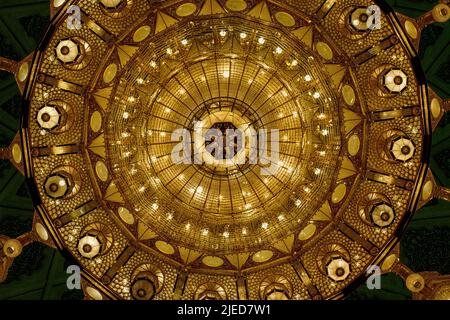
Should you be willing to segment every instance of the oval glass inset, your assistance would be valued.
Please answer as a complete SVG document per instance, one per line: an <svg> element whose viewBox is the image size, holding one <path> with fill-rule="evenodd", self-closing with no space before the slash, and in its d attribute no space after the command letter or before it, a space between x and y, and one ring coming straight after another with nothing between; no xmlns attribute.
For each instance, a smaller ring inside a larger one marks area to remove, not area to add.
<svg viewBox="0 0 450 320"><path fill-rule="evenodd" d="M406 21L405 24L405 28L409 36L413 39L417 39L418 35L418 31L416 27L412 22L408 21Z"/></svg>
<svg viewBox="0 0 450 320"><path fill-rule="evenodd" d="M341 202L344 198L346 194L347 188L345 184L341 184L337 186L332 195L332 201L333 203L337 203Z"/></svg>
<svg viewBox="0 0 450 320"><path fill-rule="evenodd" d="M247 7L248 6L245 0L228 0L225 5L229 10L236 12L244 11Z"/></svg>
<svg viewBox="0 0 450 320"><path fill-rule="evenodd" d="M102 126L102 117L100 112L96 111L92 114L90 124L90 126L93 132L98 132L101 130Z"/></svg>
<svg viewBox="0 0 450 320"><path fill-rule="evenodd" d="M86 288L86 292L92 299L97 300L103 300L103 298L101 294L98 290L93 288L89 286Z"/></svg>
<svg viewBox="0 0 450 320"><path fill-rule="evenodd" d="M45 227L40 223L36 223L35 227L38 235L41 239L45 241L48 240L48 233Z"/></svg>
<svg viewBox="0 0 450 320"><path fill-rule="evenodd" d="M142 26L136 30L133 35L133 41L136 42L140 42L144 40L149 36L151 31L151 27L149 26Z"/></svg>
<svg viewBox="0 0 450 320"><path fill-rule="evenodd" d="M171 255L175 253L175 250L173 246L164 241L156 241L155 245L158 250L163 253L169 255Z"/></svg>
<svg viewBox="0 0 450 320"><path fill-rule="evenodd" d="M119 207L118 210L119 218L120 216L121 220L130 225L134 224L135 221L134 217L127 208L121 207Z"/></svg>
<svg viewBox="0 0 450 320"><path fill-rule="evenodd" d="M54 0L53 2L53 6L56 8L60 7L62 5L67 1L65 0Z"/></svg>
<svg viewBox="0 0 450 320"><path fill-rule="evenodd" d="M223 265L224 263L223 259L219 258L221 257L211 256L207 256L203 258L202 261L204 264L210 267L219 267Z"/></svg>
<svg viewBox="0 0 450 320"><path fill-rule="evenodd" d="M29 70L29 64L26 62L19 67L18 76L18 80L21 82L25 81L27 79Z"/></svg>
<svg viewBox="0 0 450 320"><path fill-rule="evenodd" d="M197 8L197 6L193 3L187 3L180 5L176 10L176 14L181 17L186 17L191 15L196 12Z"/></svg>
<svg viewBox="0 0 450 320"><path fill-rule="evenodd" d="M389 271L394 264L398 259L396 254L391 254L385 259L381 267L382 271Z"/></svg>
<svg viewBox="0 0 450 320"><path fill-rule="evenodd" d="M117 65L114 63L112 63L106 68L103 74L103 79L106 84L110 83L115 77L117 73L118 69Z"/></svg>
<svg viewBox="0 0 450 320"><path fill-rule="evenodd" d="M356 98L354 90L351 86L347 85L344 85L342 89L342 94L344 101L347 105L352 106L355 104Z"/></svg>
<svg viewBox="0 0 450 320"><path fill-rule="evenodd" d="M19 145L18 144L14 144L12 148L12 152L13 160L18 164L22 162L22 152Z"/></svg>
<svg viewBox="0 0 450 320"><path fill-rule="evenodd" d="M329 45L323 42L320 42L316 43L316 49L320 56L326 60L331 60L333 57L333 52Z"/></svg>
<svg viewBox="0 0 450 320"><path fill-rule="evenodd" d="M440 116L441 112L441 107L440 103L438 99L434 98L431 102L431 112L434 119L436 119Z"/></svg>
<svg viewBox="0 0 450 320"><path fill-rule="evenodd" d="M433 185L432 181L427 181L423 187L422 192L422 199L425 200L429 200L430 196L431 197L433 190Z"/></svg>
<svg viewBox="0 0 450 320"><path fill-rule="evenodd" d="M317 228L315 225L316 224L309 224L299 233L298 238L301 241L305 241L311 238L315 233Z"/></svg>
<svg viewBox="0 0 450 320"><path fill-rule="evenodd" d="M262 263L267 261L271 259L273 256L273 252L269 250L261 250L254 254L252 258L254 262L258 263Z"/></svg>
<svg viewBox="0 0 450 320"><path fill-rule="evenodd" d="M292 27L295 26L296 22L294 17L290 14L286 12L277 12L275 15L276 20L281 24L284 26L288 27Z"/></svg>
<svg viewBox="0 0 450 320"><path fill-rule="evenodd" d="M106 165L103 161L102 162L101 160L97 162L95 166L95 170L98 177L101 181L106 182L108 179L108 169Z"/></svg>
<svg viewBox="0 0 450 320"><path fill-rule="evenodd" d="M348 141L348 151L351 156L356 156L358 153L360 149L360 140L359 136L355 134L350 137Z"/></svg>

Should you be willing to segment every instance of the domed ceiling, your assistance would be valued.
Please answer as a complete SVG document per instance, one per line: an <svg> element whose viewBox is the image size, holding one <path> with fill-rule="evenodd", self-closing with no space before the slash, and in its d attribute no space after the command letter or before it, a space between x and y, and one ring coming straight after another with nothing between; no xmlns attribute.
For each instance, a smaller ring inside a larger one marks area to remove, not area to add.
<svg viewBox="0 0 450 320"><path fill-rule="evenodd" d="M51 4L51 25L34 54L19 62L1 58L0 68L12 72L22 93L24 110L20 130L10 147L2 150L2 157L8 159L27 177L35 207L32 232L15 239L2 236L3 276L24 246L36 240L64 251L82 267L84 295L91 299L340 299L367 276L366 269L378 264L383 272L397 272L417 298L448 298L450 283L445 276L415 273L399 261L398 242L415 211L434 198L450 199L450 191L437 185L429 167L432 132L450 105L428 88L417 53L422 28L434 22L446 22L450 16L450 9L443 2L416 20L393 12L384 2L319 0L315 1L206 0L172 1L119 0L75 1L54 0ZM217 141L202 136L211 130L234 143L234 150L209 147ZM230 132L243 132L242 142Z"/></svg>

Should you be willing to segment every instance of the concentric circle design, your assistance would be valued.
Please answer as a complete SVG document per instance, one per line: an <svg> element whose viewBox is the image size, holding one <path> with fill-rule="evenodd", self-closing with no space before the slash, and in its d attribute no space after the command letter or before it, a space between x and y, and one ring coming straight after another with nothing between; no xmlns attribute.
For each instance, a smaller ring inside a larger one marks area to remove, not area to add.
<svg viewBox="0 0 450 320"><path fill-rule="evenodd" d="M324 198L330 188L337 167L328 164L337 163L341 147L340 116L337 108L339 92L331 87L315 53L299 41L295 41L280 32L277 39L256 23L244 23L242 18L226 19L219 22L201 20L189 23L189 29L178 44L178 35L172 31L173 44L167 44L167 34L163 32L153 38L156 47L143 47L128 63L117 78L114 101L110 103L105 134L105 144L109 166L114 168L113 178L129 209L133 211L160 236L192 248L230 253L280 240L303 224L318 208L318 199ZM234 157L218 160L206 151L202 138L208 130L221 124L245 132L244 150L233 150ZM190 131L189 159L182 164L174 162L172 155L177 149L178 138L173 134L182 129ZM250 138L256 134L260 143L265 137L269 146L266 152L258 146L258 158L253 161L249 160ZM198 241L199 230L208 230L208 236ZM277 53L279 39L283 45L282 53ZM193 133L199 127L204 133ZM261 37L265 39L264 45L259 44Z"/></svg>
<svg viewBox="0 0 450 320"><path fill-rule="evenodd" d="M398 239L399 232L420 199L425 174L430 112L426 87L414 61L416 54L395 15L384 12L380 28L372 27L365 1L276 1L215 0L152 2L141 0L83 0L63 2L52 23L52 31L30 67L27 96L29 108L23 130L25 173L35 183L39 215L58 247L68 251L84 269L91 298L154 299L328 299L340 297L348 285L363 275L368 266L381 261ZM84 13L81 29L67 28L67 6L78 5ZM211 148L219 141L232 141L228 147ZM208 131L221 135L208 137Z"/></svg>

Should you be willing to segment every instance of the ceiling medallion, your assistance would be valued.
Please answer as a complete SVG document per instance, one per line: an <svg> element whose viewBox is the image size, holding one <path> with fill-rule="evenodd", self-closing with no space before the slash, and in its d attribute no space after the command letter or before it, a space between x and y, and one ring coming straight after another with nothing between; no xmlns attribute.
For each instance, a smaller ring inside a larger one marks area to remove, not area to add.
<svg viewBox="0 0 450 320"><path fill-rule="evenodd" d="M416 54L420 30L430 22L448 20L447 6L441 6L417 21L391 12L382 1L377 2L381 24L374 27L367 1L296 1L222 0L162 1L128 0L68 1L54 0L50 30L34 55L13 68L27 105L19 138L12 150L12 161L30 180L36 206L34 230L38 240L68 252L83 269L85 295L91 299L336 299L344 296L350 284L363 279L370 265L382 265L385 273L400 265L394 247L415 210L436 196L438 188L428 167L432 131L444 113L444 102L427 88ZM196 135L196 128L218 132L223 140L239 141L229 133L242 129L244 142L270 140L267 144L255 143L258 160L253 162L249 145L231 148L235 155L227 158L228 148L209 150L213 140ZM181 140L175 132L188 132L189 156L177 163L173 159ZM23 246L10 239L4 246L7 257L15 258ZM79 8L80 25L71 27L70 5Z"/></svg>

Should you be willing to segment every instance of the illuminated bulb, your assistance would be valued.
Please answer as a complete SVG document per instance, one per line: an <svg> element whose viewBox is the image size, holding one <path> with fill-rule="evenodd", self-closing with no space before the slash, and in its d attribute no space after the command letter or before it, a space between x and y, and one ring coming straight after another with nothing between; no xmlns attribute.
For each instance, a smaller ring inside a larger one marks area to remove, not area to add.
<svg viewBox="0 0 450 320"><path fill-rule="evenodd" d="M298 199L295 201L295 204L298 208L301 204L301 201L302 200Z"/></svg>
<svg viewBox="0 0 450 320"><path fill-rule="evenodd" d="M240 38L242 39L246 39L247 38L247 34L245 32L241 32L243 33L240 33Z"/></svg>
<svg viewBox="0 0 450 320"><path fill-rule="evenodd" d="M143 186L139 188L139 192L144 192L145 191L145 187Z"/></svg>
<svg viewBox="0 0 450 320"><path fill-rule="evenodd" d="M224 237L227 238L228 238L230 234L229 233L228 231L225 231L223 234Z"/></svg>
<svg viewBox="0 0 450 320"><path fill-rule="evenodd" d="M166 54L172 55L173 54L173 50L171 48L167 48L166 52L168 53Z"/></svg>
<svg viewBox="0 0 450 320"><path fill-rule="evenodd" d="M285 219L284 216L285 215L279 215L278 218L279 221L283 221Z"/></svg>
<svg viewBox="0 0 450 320"><path fill-rule="evenodd" d="M197 189L197 193L202 193L203 191L203 187L199 186Z"/></svg>
<svg viewBox="0 0 450 320"><path fill-rule="evenodd" d="M322 156L325 156L326 154L326 152L325 151L321 151L318 153Z"/></svg>
<svg viewBox="0 0 450 320"><path fill-rule="evenodd" d="M129 113L128 112L124 112L123 114L123 118L126 119L130 118L129 117Z"/></svg>
<svg viewBox="0 0 450 320"><path fill-rule="evenodd" d="M258 43L261 45L264 45L266 41L263 37L261 37L258 39Z"/></svg>
<svg viewBox="0 0 450 320"><path fill-rule="evenodd" d="M247 210L252 208L252 205L250 204L245 204L244 208Z"/></svg>
<svg viewBox="0 0 450 320"><path fill-rule="evenodd" d="M296 118L298 117L298 112L294 111L293 113L293 117Z"/></svg>
<svg viewBox="0 0 450 320"><path fill-rule="evenodd" d="M318 116L319 119L323 119L327 116L326 115L322 113L318 115Z"/></svg>
<svg viewBox="0 0 450 320"><path fill-rule="evenodd" d="M281 47L277 47L275 50L275 53L280 54L284 51L283 50Z"/></svg>
<svg viewBox="0 0 450 320"><path fill-rule="evenodd" d="M191 228L191 224L189 223L187 223L185 227L186 230L189 230Z"/></svg>
<svg viewBox="0 0 450 320"><path fill-rule="evenodd" d="M225 37L227 34L228 33L224 30L221 30L219 34L220 34L221 37Z"/></svg>
<svg viewBox="0 0 450 320"><path fill-rule="evenodd" d="M315 92L313 95L313 96L315 99L319 99L320 97L320 93L319 92Z"/></svg>
<svg viewBox="0 0 450 320"><path fill-rule="evenodd" d="M269 223L266 222L262 223L261 227L264 229L267 229L269 225L267 224Z"/></svg>
<svg viewBox="0 0 450 320"><path fill-rule="evenodd" d="M170 220L173 218L173 214L171 213L170 212L167 216L167 219Z"/></svg>
<svg viewBox="0 0 450 320"><path fill-rule="evenodd" d="M322 135L327 136L329 133L330 132L326 129L324 129L321 131Z"/></svg>
<svg viewBox="0 0 450 320"><path fill-rule="evenodd" d="M247 235L247 230L248 229L244 228L243 227L242 232L243 235Z"/></svg>
<svg viewBox="0 0 450 320"><path fill-rule="evenodd" d="M164 132L160 132L160 136L163 137L167 136L166 135L166 133Z"/></svg>
<svg viewBox="0 0 450 320"><path fill-rule="evenodd" d="M230 71L224 71L223 73L223 77L226 78L230 78Z"/></svg>
<svg viewBox="0 0 450 320"><path fill-rule="evenodd" d="M286 90L282 90L282 94L284 97L288 97L288 92Z"/></svg>
<svg viewBox="0 0 450 320"><path fill-rule="evenodd" d="M158 210L159 206L157 203L153 203L152 205L152 209L157 210Z"/></svg>
<svg viewBox="0 0 450 320"><path fill-rule="evenodd" d="M304 78L304 80L308 82L312 81L312 77L310 75L306 75Z"/></svg>
<svg viewBox="0 0 450 320"><path fill-rule="evenodd" d="M143 84L144 82L145 81L141 78L138 78L137 81L138 84Z"/></svg>
<svg viewBox="0 0 450 320"><path fill-rule="evenodd" d="M298 65L298 61L294 59L291 64L291 65L295 67L296 66Z"/></svg>
<svg viewBox="0 0 450 320"><path fill-rule="evenodd" d="M183 39L181 42L182 45L186 46L188 44L188 40L187 39Z"/></svg>
<svg viewBox="0 0 450 320"><path fill-rule="evenodd" d="M315 174L318 175L321 173L321 169L320 168L316 168L314 171Z"/></svg>
<svg viewBox="0 0 450 320"><path fill-rule="evenodd" d="M202 235L205 236L207 236L209 232L209 230L207 229L203 229L202 231Z"/></svg>

